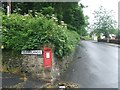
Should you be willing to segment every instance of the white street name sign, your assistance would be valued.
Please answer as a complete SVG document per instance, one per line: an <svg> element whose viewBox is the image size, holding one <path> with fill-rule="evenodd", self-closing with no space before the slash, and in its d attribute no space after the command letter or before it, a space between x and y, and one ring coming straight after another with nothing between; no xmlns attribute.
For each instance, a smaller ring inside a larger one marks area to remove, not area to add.
<svg viewBox="0 0 120 90"><path fill-rule="evenodd" d="M26 54L30 55L31 54L38 55L42 55L42 50L24 50L20 52L22 53L20 54Z"/></svg>

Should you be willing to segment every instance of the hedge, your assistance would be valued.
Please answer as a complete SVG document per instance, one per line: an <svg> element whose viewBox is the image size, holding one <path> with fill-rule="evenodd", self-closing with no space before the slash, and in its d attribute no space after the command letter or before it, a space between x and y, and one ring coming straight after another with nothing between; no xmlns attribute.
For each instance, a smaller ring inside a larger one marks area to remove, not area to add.
<svg viewBox="0 0 120 90"><path fill-rule="evenodd" d="M41 14L40 14L35 17L34 17L31 15L25 15L25 16L17 14L12 14L8 17L7 15L3 14L2 17L2 42L4 46L4 49L10 49L18 51L29 49L39 49L45 45L51 45L54 50L55 55L60 58L61 58L66 55L70 53L72 53L71 52L79 41L79 36L75 31L71 31L61 25L58 25L55 21L51 19L47 19L46 17Z"/></svg>

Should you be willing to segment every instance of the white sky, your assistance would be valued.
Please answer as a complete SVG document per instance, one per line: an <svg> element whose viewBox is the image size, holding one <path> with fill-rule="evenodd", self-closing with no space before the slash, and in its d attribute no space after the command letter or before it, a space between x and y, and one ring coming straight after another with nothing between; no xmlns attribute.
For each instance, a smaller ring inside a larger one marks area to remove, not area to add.
<svg viewBox="0 0 120 90"><path fill-rule="evenodd" d="M89 16L90 20L89 21L91 24L93 20L93 16L95 15L91 14L96 10L98 10L100 6L102 6L108 10L112 10L116 13L114 15L117 22L118 22L118 3L120 0L81 0L80 2L84 5L89 7L86 8L82 10L84 10L84 14Z"/></svg>

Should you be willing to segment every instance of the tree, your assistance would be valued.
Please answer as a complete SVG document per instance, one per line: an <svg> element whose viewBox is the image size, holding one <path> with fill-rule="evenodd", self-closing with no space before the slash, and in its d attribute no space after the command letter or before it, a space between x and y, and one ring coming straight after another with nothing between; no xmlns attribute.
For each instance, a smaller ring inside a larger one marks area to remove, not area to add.
<svg viewBox="0 0 120 90"><path fill-rule="evenodd" d="M58 2L60 3L56 2L12 2L12 6L11 13L15 12L23 15L26 14L30 13L28 12L31 11L32 15L35 16L36 11L37 13L41 13L46 16L51 16L53 14L57 17L59 25L62 22L60 21L64 21L67 24L68 28L69 29L70 29L77 32L77 33L81 34L82 31L83 33L85 29L83 28L87 27L85 25L85 19L82 8L84 8L84 6L82 4L78 5L78 2ZM3 5L3 9L4 7L6 11L6 4L4 1Z"/></svg>
<svg viewBox="0 0 120 90"><path fill-rule="evenodd" d="M100 6L99 10L94 11L93 15L94 13L94 22L92 26L92 28L97 35L100 36L101 33L103 33L106 39L107 37L109 40L109 34L114 34L116 31L116 22L113 15L114 15L113 11L111 9L110 11L106 9L101 6Z"/></svg>

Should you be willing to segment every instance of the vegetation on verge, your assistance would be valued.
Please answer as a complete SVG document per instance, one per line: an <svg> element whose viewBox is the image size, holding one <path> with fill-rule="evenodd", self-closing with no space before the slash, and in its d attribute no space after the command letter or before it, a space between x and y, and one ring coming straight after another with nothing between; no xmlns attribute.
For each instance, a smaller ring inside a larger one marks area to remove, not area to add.
<svg viewBox="0 0 120 90"><path fill-rule="evenodd" d="M2 4L2 10L5 14L2 15L3 19L2 20L3 29L2 30L2 41L5 49L10 49L19 51L27 49L27 50L32 49L40 49L42 46L42 48L46 45L51 46L54 50L55 55L60 58L71 53L71 52L79 41L81 36L87 35L87 32L85 28L88 24L88 17L84 16L83 9L84 8L86 7L81 4L82 3L74 2L36 2L11 2L11 14L9 17L6 15L7 11L7 4L8 3L4 2Z"/></svg>
<svg viewBox="0 0 120 90"><path fill-rule="evenodd" d="M41 13L48 18L54 14L55 18L56 16L58 20L58 24L62 23L60 22L63 21L66 23L66 24L68 28L69 29L73 31L75 31L81 35L81 33L84 34L86 33L85 26L86 28L86 23L85 18L87 17L85 17L83 12L83 8L85 8L85 6L83 6L80 2L80 0L78 5L78 2L11 2L11 13L18 13L22 15L28 14L31 13L33 17L34 15L35 17L36 13ZM4 9L4 12L7 13L7 8L6 10L7 4L6 2L3 2L2 5Z"/></svg>
<svg viewBox="0 0 120 90"><path fill-rule="evenodd" d="M12 14L8 17L7 15L3 14L2 17L3 17L2 20L2 42L4 46L5 49L21 50L30 49L40 49L40 47L44 47L44 45L50 44L54 50L55 55L60 58L61 58L66 55L70 53L75 46L79 41L79 36L75 31L71 31L67 29L67 27L60 25L56 24L58 23L53 20L54 19L49 19L44 16L45 15L39 14L37 14L34 18L33 16L29 14L25 15L16 14Z"/></svg>

